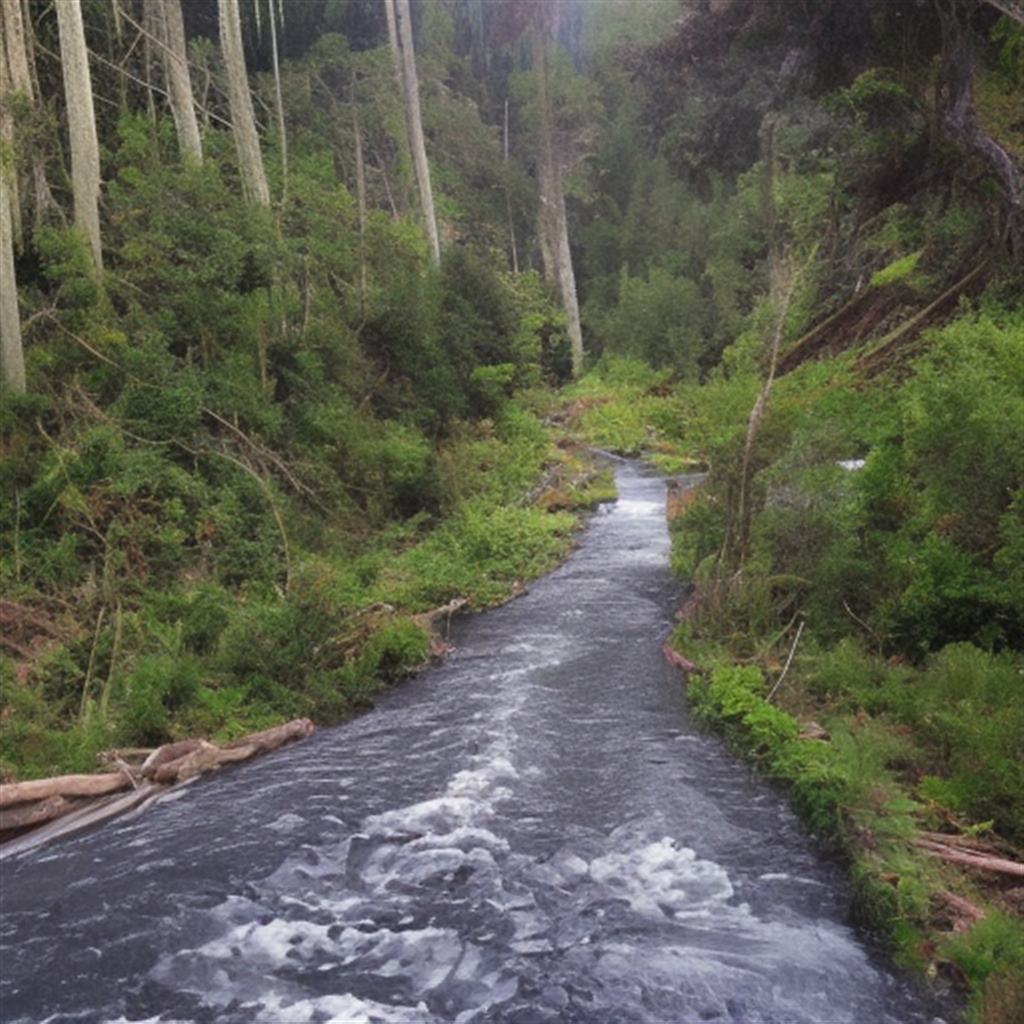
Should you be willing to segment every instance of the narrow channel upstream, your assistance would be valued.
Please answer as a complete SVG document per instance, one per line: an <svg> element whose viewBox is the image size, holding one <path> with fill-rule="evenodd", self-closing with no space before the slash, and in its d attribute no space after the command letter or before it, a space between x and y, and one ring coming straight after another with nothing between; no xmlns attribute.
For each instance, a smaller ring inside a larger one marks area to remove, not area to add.
<svg viewBox="0 0 1024 1024"><path fill-rule="evenodd" d="M619 500L595 516L570 560L510 605L458 624L454 657L384 696L373 713L258 762L198 783L141 816L2 863L3 915L0 937L0 1014L4 1021L99 1022L499 1022L823 1024L925 1024L940 1019L924 997L871 953L847 924L849 896L841 874L800 831L782 796L756 779L688 719L678 678L659 653L674 610L662 481L627 463L618 470Z"/></svg>

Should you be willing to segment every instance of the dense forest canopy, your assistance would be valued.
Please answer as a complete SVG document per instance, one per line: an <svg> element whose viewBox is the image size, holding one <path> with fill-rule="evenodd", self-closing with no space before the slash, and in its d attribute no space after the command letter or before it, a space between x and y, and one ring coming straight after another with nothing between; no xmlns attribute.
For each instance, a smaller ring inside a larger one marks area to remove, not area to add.
<svg viewBox="0 0 1024 1024"><path fill-rule="evenodd" d="M803 798L816 827L829 816L875 834L877 807L905 785L920 804L1023 843L1020 663L1024 630L1024 5L1015 0L4 0L0 8L0 327L2 335L0 771L7 778L93 768L98 751L197 735L230 737L298 715L338 721L429 653L421 616L458 598L480 608L503 600L568 550L573 516L607 489L585 466L581 442L651 458L669 473L701 466L709 476L676 528L674 563L704 598L675 641L727 670L702 699L747 726L762 761L775 756L791 730L777 707L749 703L783 644L814 713L899 737L901 755L876 753L878 776L847 785L849 763L773 761L783 777L818 772ZM889 920L919 920L923 891L878 884ZM875 847L871 879L894 874Z"/></svg>

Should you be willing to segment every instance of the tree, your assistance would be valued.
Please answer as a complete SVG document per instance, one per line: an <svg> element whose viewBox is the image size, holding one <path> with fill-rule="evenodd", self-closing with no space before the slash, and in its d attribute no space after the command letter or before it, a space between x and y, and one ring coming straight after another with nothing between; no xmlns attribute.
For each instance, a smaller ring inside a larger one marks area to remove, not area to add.
<svg viewBox="0 0 1024 1024"><path fill-rule="evenodd" d="M274 0L269 0L269 15L273 70L275 89L276 112L277 116L282 177L282 204L287 196L288 188L288 159L287 140L280 72L276 24L277 14L275 10ZM283 4L280 10L283 24Z"/></svg>
<svg viewBox="0 0 1024 1024"><path fill-rule="evenodd" d="M421 117L418 76L416 68L409 0L385 0L390 42L396 65L396 70L402 95L410 148L412 153L422 212L434 263L440 262L440 243Z"/></svg>
<svg viewBox="0 0 1024 1024"><path fill-rule="evenodd" d="M539 191L538 232L545 278L559 289L566 318L571 347L573 376L578 377L582 372L584 355L581 325L575 277L571 256L563 181L562 155L556 142L556 127L549 68L547 30L538 18L532 26L533 71L535 76L540 119L537 163Z"/></svg>
<svg viewBox="0 0 1024 1024"><path fill-rule="evenodd" d="M186 160L201 164L203 156L201 139L193 96L187 54L183 17L179 0L147 0L155 6L153 19L159 31L163 64L168 96L182 154Z"/></svg>
<svg viewBox="0 0 1024 1024"><path fill-rule="evenodd" d="M12 2L0 5L0 37L4 43L0 47L0 59L6 62L7 90L9 95L21 94L33 114L37 113L37 92L33 79L32 48L30 33L27 29L20 2ZM41 146L30 146L29 158L31 165L34 211L34 219L37 224L46 213L57 208L46 177L44 156ZM17 171L15 166L10 177L12 227L16 242L21 236L21 202ZM14 127L12 118L7 129L13 136Z"/></svg>
<svg viewBox="0 0 1024 1024"><path fill-rule="evenodd" d="M987 163L1001 185L1007 214L1007 232L1012 250L1018 255L1024 251L1024 169L1011 151L985 130L974 108L975 61L970 30L966 24L967 15L957 0L937 4L942 38L940 77L940 93L944 100L941 115L942 128L947 137ZM1024 24L1024 9L1020 3L1004 2L992 4L1014 21Z"/></svg>
<svg viewBox="0 0 1024 1024"><path fill-rule="evenodd" d="M71 164L75 223L83 231L89 244L96 270L103 270L99 213L100 179L99 149L88 58L80 0L63 0L56 5L62 68L71 152Z"/></svg>
<svg viewBox="0 0 1024 1024"><path fill-rule="evenodd" d="M21 330L14 262L14 218L11 211L17 206L16 190L11 186L16 180L13 143L13 119L6 100L13 90L6 50L0 48L0 126L0 362L5 383L13 392L22 393L25 389L25 382ZM7 25L5 19L2 25L5 37ZM0 18L5 8L0 8Z"/></svg>
<svg viewBox="0 0 1024 1024"><path fill-rule="evenodd" d="M229 102L234 137L244 192L248 199L268 208L270 204L270 193L265 173L249 87L242 38L238 0L218 0L219 25L221 45L227 73Z"/></svg>

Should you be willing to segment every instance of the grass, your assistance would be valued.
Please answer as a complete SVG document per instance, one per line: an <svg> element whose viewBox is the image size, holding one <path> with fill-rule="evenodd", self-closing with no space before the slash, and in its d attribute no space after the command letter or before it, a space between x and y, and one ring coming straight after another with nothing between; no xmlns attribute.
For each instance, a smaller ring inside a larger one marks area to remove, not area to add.
<svg viewBox="0 0 1024 1024"><path fill-rule="evenodd" d="M341 720L369 706L377 690L417 670L430 658L430 639L411 616L463 597L476 610L500 603L519 591L524 582L551 569L570 550L580 514L615 495L611 474L594 470L580 453L556 447L526 404L511 403L496 420L463 426L438 454L442 510L434 517L418 515L351 532L352 519L312 524L283 501L281 526L291 538L287 590L277 570L262 580L250 572L238 585L214 577L194 558L183 561L172 582L136 580L131 590L121 585L114 613L100 600L98 614L61 624L58 640L29 662L0 657L0 776L24 778L95 769L97 753L113 746L151 745L196 734L224 740L303 714L322 724ZM238 560L280 556L280 532L271 520L266 497L258 493L231 514L251 517L255 535L267 535L266 548L237 551ZM549 490L528 501L539 479L557 479L557 502ZM45 600L23 585L20 600Z"/></svg>

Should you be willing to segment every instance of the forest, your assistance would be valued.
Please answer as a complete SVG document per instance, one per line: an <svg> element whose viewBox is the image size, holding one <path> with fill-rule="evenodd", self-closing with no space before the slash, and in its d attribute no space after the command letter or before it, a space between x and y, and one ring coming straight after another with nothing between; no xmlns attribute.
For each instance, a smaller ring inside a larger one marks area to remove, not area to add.
<svg viewBox="0 0 1024 1024"><path fill-rule="evenodd" d="M783 784L800 818L849 867L858 922L902 964L966 995L970 1021L1009 1024L1024 1012L1024 5L1012 0L4 0L0 8L0 783L96 771L102 754L198 737L222 744L299 717L332 726L372 706L375 695L446 651L435 612L499 606L566 558L590 512L616 492L602 452L642 459L668 477L673 572L686 593L665 652L682 669L689 707L760 773Z"/></svg>

